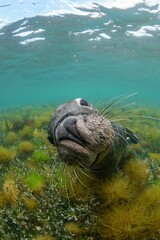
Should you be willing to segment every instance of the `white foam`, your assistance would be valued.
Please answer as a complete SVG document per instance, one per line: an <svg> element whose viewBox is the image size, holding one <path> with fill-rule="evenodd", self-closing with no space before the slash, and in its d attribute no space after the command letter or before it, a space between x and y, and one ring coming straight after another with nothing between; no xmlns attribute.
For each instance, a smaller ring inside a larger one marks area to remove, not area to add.
<svg viewBox="0 0 160 240"><path fill-rule="evenodd" d="M74 3L70 1L62 1L62 0L60 1L64 3L61 5L67 7L62 9L61 9L48 12L49 13L45 13L45 15L63 15L68 13L69 14L85 15L89 15L92 17L100 17L102 13L96 10L98 8L97 4L101 5L107 8L113 8L126 9L131 8L137 5L138 4L145 4L150 7L151 6L158 6L157 9L159 12L160 8L160 0L132 0L128 1L120 0L108 0L106 1L102 0L98 0L92 1L94 0L89 0L83 1L83 5L81 0L75 2L77 3ZM89 10L94 10L96 11L94 12L89 12Z"/></svg>
<svg viewBox="0 0 160 240"><path fill-rule="evenodd" d="M113 25L114 28L122 29L122 27L117 25Z"/></svg>
<svg viewBox="0 0 160 240"><path fill-rule="evenodd" d="M126 31L126 35L131 35L137 37L142 37L146 36L150 37L154 36L152 34L148 33L144 30L142 28L137 31Z"/></svg>
<svg viewBox="0 0 160 240"><path fill-rule="evenodd" d="M27 32L23 32L15 34L14 35L14 36L25 37L33 33L35 31L25 31Z"/></svg>
<svg viewBox="0 0 160 240"><path fill-rule="evenodd" d="M101 37L98 37L94 38L90 38L89 41L100 41L101 39Z"/></svg>
<svg viewBox="0 0 160 240"><path fill-rule="evenodd" d="M137 5L138 4L145 4L150 7L155 6L157 5L157 9L160 10L160 0L131 0L127 1L121 0L111 0L103 1L105 0L100 0L98 1L94 1L94 2L103 6L107 8L113 8L126 9L131 8Z"/></svg>
<svg viewBox="0 0 160 240"><path fill-rule="evenodd" d="M100 4L101 4L105 7L110 8L114 8L125 9L133 7L137 4L144 2L143 0L132 0L128 1L120 0L113 0L115 1L111 0L109 0L105 2L104 1L100 1L99 5Z"/></svg>
<svg viewBox="0 0 160 240"><path fill-rule="evenodd" d="M42 29L37 29L39 30L34 31L34 34L44 32L46 30Z"/></svg>
<svg viewBox="0 0 160 240"><path fill-rule="evenodd" d="M143 26L142 28L147 31L156 31L160 30L160 25L154 25L152 26Z"/></svg>
<svg viewBox="0 0 160 240"><path fill-rule="evenodd" d="M115 29L114 29L110 31L113 32L113 33L118 31Z"/></svg>
<svg viewBox="0 0 160 240"><path fill-rule="evenodd" d="M145 0L146 5L151 6L149 7L153 6L158 5L158 6L160 10L160 0Z"/></svg>
<svg viewBox="0 0 160 240"><path fill-rule="evenodd" d="M39 15L48 16L60 16L62 17L67 14L71 14L83 16L89 16L93 18L99 18L105 15L104 13L100 12L96 4L95 4L91 1L86 1L83 5L80 0L79 2L75 3L68 1L62 1L62 0L60 1L65 3L61 5L66 8L50 11ZM93 11L88 11L91 10Z"/></svg>
<svg viewBox="0 0 160 240"><path fill-rule="evenodd" d="M28 20L25 20L22 24L21 22L21 26L22 26L28 23Z"/></svg>
<svg viewBox="0 0 160 240"><path fill-rule="evenodd" d="M151 10L148 8L139 8L138 11L143 12L156 13L160 12L159 11L158 9L152 10Z"/></svg>
<svg viewBox="0 0 160 240"><path fill-rule="evenodd" d="M99 18L103 16L105 16L105 14L101 12L92 12L88 15L92 18Z"/></svg>
<svg viewBox="0 0 160 240"><path fill-rule="evenodd" d="M155 25L153 26L143 26L137 31L126 31L126 35L131 35L137 37L145 37L143 36L153 37L153 34L149 33L151 32L160 30L160 25Z"/></svg>
<svg viewBox="0 0 160 240"><path fill-rule="evenodd" d="M14 31L12 31L13 34L17 33L27 28L28 27L20 27Z"/></svg>
<svg viewBox="0 0 160 240"><path fill-rule="evenodd" d="M29 35L34 34L40 33L46 31L42 29L37 29L39 30L32 31L28 31L15 34L13 36L25 37ZM21 29L19 28L21 31L22 29L21 27ZM12 32L15 33L15 32L16 31Z"/></svg>
<svg viewBox="0 0 160 240"><path fill-rule="evenodd" d="M104 13L97 11L99 12L92 12L80 10L75 8L74 10L74 8L71 10L62 9L60 10L55 10L42 14L39 15L44 16L60 16L62 17L67 14L71 14L83 16L89 16L93 18L99 18L105 15Z"/></svg>
<svg viewBox="0 0 160 240"><path fill-rule="evenodd" d="M110 20L107 22L103 24L105 25L109 25L110 23L114 23L112 22L114 21Z"/></svg>
<svg viewBox="0 0 160 240"><path fill-rule="evenodd" d="M25 45L29 43L37 41L41 41L45 40L45 38L41 38L37 37L38 38L34 38L23 40L25 41L20 42L20 44Z"/></svg>
<svg viewBox="0 0 160 240"><path fill-rule="evenodd" d="M109 0L105 1L103 0L99 0L95 1L87 0L83 3L83 5L81 4L81 0L78 1L75 2L77 2L76 4L72 3L70 3L70 7L77 8L83 7L85 9L93 9L97 7L96 3L97 4L101 5L107 8L113 8L126 9L131 8L139 4L143 3L149 6L154 6L158 5L158 9L160 10L160 0L131 0L127 1L121 0Z"/></svg>
<svg viewBox="0 0 160 240"><path fill-rule="evenodd" d="M106 39L110 39L112 38L108 35L104 33L100 33L99 36Z"/></svg>
<svg viewBox="0 0 160 240"><path fill-rule="evenodd" d="M91 35L96 32L100 31L100 29L90 29L80 32L76 32L72 34L76 36L80 35L87 34Z"/></svg>

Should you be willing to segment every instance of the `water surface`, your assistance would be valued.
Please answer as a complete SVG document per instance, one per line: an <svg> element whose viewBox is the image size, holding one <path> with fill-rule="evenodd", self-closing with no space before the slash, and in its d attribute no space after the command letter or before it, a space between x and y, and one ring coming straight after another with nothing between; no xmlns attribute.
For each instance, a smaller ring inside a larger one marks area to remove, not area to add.
<svg viewBox="0 0 160 240"><path fill-rule="evenodd" d="M122 94L139 92L132 100L144 105L157 106L160 104L160 36L159 13L160 5L159 1L131 1L128 5L120 1L103 1L101 5L91 3L93 2L81 1L77 2L71 1L44 1L35 2L31 1L17 1L13 2L1 1L0 12L1 19L0 40L0 108L4 108L27 105L53 104L79 97L83 97L93 102L104 99L108 99Z"/></svg>

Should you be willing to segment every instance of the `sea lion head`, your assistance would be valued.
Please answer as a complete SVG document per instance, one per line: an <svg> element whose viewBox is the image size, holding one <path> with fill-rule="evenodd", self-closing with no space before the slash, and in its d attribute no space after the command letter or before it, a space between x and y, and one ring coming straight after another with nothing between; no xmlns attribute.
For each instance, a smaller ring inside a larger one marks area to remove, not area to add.
<svg viewBox="0 0 160 240"><path fill-rule="evenodd" d="M55 111L52 116L48 126L48 140L55 146L56 146L61 159L68 164L73 165L85 166L86 168L95 169L99 169L105 166L109 167L115 165L117 165L121 158L123 150L127 144L127 140L133 140L136 144L136 137L128 130L122 126L115 123L111 121L105 116L104 116L95 108L85 100L81 98L76 99L59 106ZM111 162L110 165L107 164Z"/></svg>
<svg viewBox="0 0 160 240"><path fill-rule="evenodd" d="M50 142L56 146L60 155L61 159L65 161L69 164L75 164L76 162L81 165L91 166L100 161L100 159L106 155L111 145L114 138L114 132L108 119L104 117L90 104L86 100L79 98L68 102L58 107L52 116L48 128L48 138Z"/></svg>

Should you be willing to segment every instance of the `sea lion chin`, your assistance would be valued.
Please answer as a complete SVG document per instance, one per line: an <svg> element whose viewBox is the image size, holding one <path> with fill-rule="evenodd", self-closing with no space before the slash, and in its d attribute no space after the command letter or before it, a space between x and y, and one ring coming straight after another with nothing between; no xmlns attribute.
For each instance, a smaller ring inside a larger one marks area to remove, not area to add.
<svg viewBox="0 0 160 240"><path fill-rule="evenodd" d="M125 152L128 142L137 143L138 139L136 135L126 128L121 125L114 122L110 120L105 116L104 116L95 108L85 100L81 98L74 99L76 100L65 103L57 108L57 109L53 114L49 123L48 128L48 139L57 149L61 159L63 161L70 165L77 165L99 172L103 172L107 174L108 171L113 172L118 166Z"/></svg>

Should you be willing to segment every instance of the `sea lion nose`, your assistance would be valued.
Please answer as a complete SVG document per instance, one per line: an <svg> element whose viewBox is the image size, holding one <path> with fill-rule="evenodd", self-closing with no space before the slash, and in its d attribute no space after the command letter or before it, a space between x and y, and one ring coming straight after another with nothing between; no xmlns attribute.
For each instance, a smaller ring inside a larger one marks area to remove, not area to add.
<svg viewBox="0 0 160 240"><path fill-rule="evenodd" d="M74 136L74 132L76 136L77 130L76 132L76 127L77 119L74 117L69 117L65 120L64 125L64 127L69 131L67 132L73 133Z"/></svg>
<svg viewBox="0 0 160 240"><path fill-rule="evenodd" d="M77 139L82 142L83 142L83 140L80 135L78 131L77 130L76 126L77 122L77 118L73 117L69 117L65 120L64 125L64 126L68 133L72 135Z"/></svg>
<svg viewBox="0 0 160 240"><path fill-rule="evenodd" d="M70 116L68 117L61 123L60 124L57 128L56 133L56 137L58 141L65 140L63 139L73 140L71 141L76 142L80 144L81 146L84 142L84 141L77 130L76 125L78 120L77 119L75 116Z"/></svg>

